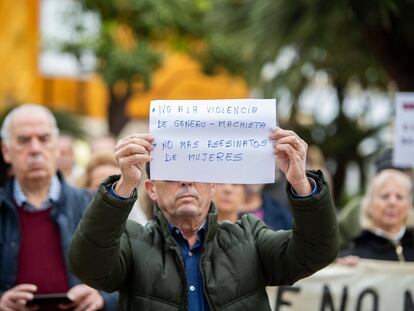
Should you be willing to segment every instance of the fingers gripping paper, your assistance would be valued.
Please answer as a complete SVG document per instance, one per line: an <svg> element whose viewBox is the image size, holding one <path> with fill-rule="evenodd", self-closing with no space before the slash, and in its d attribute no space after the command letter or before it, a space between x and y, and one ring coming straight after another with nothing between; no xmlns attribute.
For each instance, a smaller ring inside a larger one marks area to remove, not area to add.
<svg viewBox="0 0 414 311"><path fill-rule="evenodd" d="M233 183L273 183L275 176L275 160L272 143L269 139L270 130L276 127L276 101L272 99L236 99L234 100L160 100L152 101L150 107L150 133L155 136L154 149L151 154L153 158L150 164L152 180L180 180L202 182Z"/></svg>

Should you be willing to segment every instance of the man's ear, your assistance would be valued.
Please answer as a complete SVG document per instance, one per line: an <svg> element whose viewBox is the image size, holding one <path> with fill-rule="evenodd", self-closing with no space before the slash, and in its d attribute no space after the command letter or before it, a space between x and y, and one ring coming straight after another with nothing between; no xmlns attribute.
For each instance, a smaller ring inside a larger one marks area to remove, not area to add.
<svg viewBox="0 0 414 311"><path fill-rule="evenodd" d="M6 144L2 143L1 146L3 156L4 160L7 164L11 164L11 158L8 146Z"/></svg>
<svg viewBox="0 0 414 311"><path fill-rule="evenodd" d="M155 202L157 201L156 199L157 197L155 191L155 186L153 182L151 180L147 179L144 182L144 186L145 190L151 199L152 200Z"/></svg>
<svg viewBox="0 0 414 311"><path fill-rule="evenodd" d="M58 144L56 144L54 149L54 153L55 159L57 159L61 156L61 152L62 153L60 148Z"/></svg>

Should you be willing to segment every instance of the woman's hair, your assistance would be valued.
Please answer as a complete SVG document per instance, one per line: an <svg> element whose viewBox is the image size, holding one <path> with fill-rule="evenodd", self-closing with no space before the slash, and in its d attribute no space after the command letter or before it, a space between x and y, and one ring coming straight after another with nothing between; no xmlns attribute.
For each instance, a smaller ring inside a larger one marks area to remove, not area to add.
<svg viewBox="0 0 414 311"><path fill-rule="evenodd" d="M95 168L104 165L111 165L115 167L118 167L118 163L113 153L114 152L101 152L93 155L86 167L85 172L78 184L81 187L85 188L89 188L91 185L91 174Z"/></svg>
<svg viewBox="0 0 414 311"><path fill-rule="evenodd" d="M408 198L410 203L412 204L413 196L413 185L408 175L398 170L392 169L386 169L381 171L376 175L374 177L369 185L367 190L361 202L361 223L363 228L369 228L373 226L369 213L369 208L373 201L377 191L385 184L385 182L391 179L398 179L405 185L408 192ZM413 226L413 210L412 206L409 210L407 219L406 220L406 225Z"/></svg>
<svg viewBox="0 0 414 311"><path fill-rule="evenodd" d="M89 188L91 185L91 174L94 169L102 165L112 165L115 167L119 167L116 159L113 152L107 152L101 151L101 152L94 154L86 167L83 177L80 181L78 185L84 188ZM154 215L153 210L153 205L154 203L144 189L142 181L138 187L138 196L139 204L144 213L148 219L152 219ZM142 180L145 180L147 177L145 172L143 172Z"/></svg>

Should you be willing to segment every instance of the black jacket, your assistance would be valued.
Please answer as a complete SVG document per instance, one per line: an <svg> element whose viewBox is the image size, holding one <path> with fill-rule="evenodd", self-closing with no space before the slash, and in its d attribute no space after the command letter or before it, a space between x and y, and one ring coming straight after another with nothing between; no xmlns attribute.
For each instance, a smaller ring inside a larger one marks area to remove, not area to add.
<svg viewBox="0 0 414 311"><path fill-rule="evenodd" d="M338 240L335 213L327 186L320 175L312 174L318 180L319 192L312 197L300 199L290 198L293 207L295 223L292 231L272 231L261 221L251 215L244 215L237 224L226 222L218 224L216 210L212 203L207 219L200 264L204 285L204 289L210 310L271 310L265 290L265 285L289 285L313 273L327 265L337 256ZM157 210L156 221L150 223L144 227L126 219L137 197L122 201L117 199L108 193L108 189L116 179L109 179L96 195L82 218L71 245L69 256L71 270L86 283L100 289L120 291L120 310L158 310L170 311L187 310L187 286L183 263L179 247L168 230L168 223L161 211Z"/></svg>
<svg viewBox="0 0 414 311"><path fill-rule="evenodd" d="M391 241L368 230L363 230L361 234L351 242L349 246L342 254L344 256L349 255L353 255L368 259L399 261L395 244ZM406 261L414 261L414 233L412 229L407 229L400 241L403 250L403 254Z"/></svg>

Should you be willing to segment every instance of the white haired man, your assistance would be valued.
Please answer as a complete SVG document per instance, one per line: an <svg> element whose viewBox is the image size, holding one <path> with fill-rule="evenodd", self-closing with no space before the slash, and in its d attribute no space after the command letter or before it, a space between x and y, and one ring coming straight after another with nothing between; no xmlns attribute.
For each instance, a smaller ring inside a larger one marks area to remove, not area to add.
<svg viewBox="0 0 414 311"><path fill-rule="evenodd" d="M25 104L14 109L6 117L1 127L2 150L5 161L10 164L14 175L0 191L0 264L1 268L0 279L0 310L28 310L27 303L37 294L66 293L72 303L67 305L54 306L55 309L94 310L102 309L115 310L117 301L116 295L103 294L79 281L67 271L66 254L73 233L90 198L87 192L67 185L61 175L56 172L56 161L58 154L58 137L59 133L54 116L48 109L39 105Z"/></svg>

